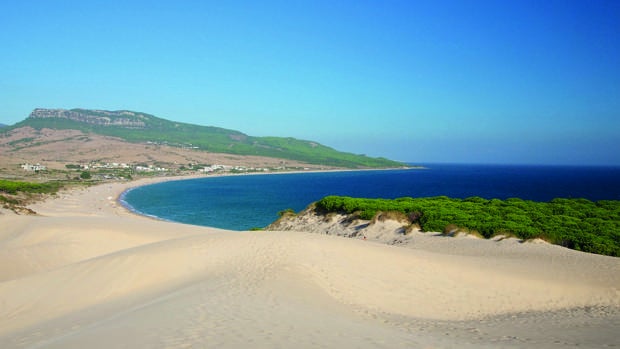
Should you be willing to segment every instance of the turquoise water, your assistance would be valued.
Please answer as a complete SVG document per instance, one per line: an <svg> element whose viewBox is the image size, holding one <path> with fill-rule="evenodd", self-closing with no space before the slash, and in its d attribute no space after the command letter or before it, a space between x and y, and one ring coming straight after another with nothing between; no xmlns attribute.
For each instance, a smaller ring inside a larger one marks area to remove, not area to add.
<svg viewBox="0 0 620 349"><path fill-rule="evenodd" d="M289 174L278 174L214 177L160 183L136 188L124 193L122 200L125 205L139 213L167 220L234 230L245 230L255 227L264 227L278 218L277 212L289 208L298 211L327 195L380 198L444 196L463 198L473 196L504 199L514 197L538 201L548 201L557 197L585 198L596 201L605 199L620 200L620 168L592 167L523 166L456 165L427 165L427 170L414 169L363 171Z"/></svg>

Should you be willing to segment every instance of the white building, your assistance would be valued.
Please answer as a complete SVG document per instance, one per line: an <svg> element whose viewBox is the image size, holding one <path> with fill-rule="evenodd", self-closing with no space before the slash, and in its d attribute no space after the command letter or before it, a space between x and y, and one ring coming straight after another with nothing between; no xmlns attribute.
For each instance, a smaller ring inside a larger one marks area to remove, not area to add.
<svg viewBox="0 0 620 349"><path fill-rule="evenodd" d="M21 168L26 171L33 171L31 172L38 171L43 171L47 170L46 166L42 165L38 163L35 165L27 163L21 165Z"/></svg>

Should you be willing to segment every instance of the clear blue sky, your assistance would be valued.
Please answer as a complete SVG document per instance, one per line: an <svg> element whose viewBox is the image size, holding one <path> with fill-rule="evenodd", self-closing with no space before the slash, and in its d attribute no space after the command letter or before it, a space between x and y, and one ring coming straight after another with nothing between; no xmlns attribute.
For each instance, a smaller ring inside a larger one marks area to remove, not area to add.
<svg viewBox="0 0 620 349"><path fill-rule="evenodd" d="M130 109L178 121L236 129L254 136L287 136L318 141L341 150L414 162L446 162L620 165L620 1L521 0L509 1L137 1L4 1L0 5L0 122L12 124L25 118L34 107L65 108Z"/></svg>

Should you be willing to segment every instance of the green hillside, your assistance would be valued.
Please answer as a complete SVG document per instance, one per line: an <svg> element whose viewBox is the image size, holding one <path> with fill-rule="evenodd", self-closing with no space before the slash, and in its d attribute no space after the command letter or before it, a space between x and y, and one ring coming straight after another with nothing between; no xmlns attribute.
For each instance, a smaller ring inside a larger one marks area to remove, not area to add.
<svg viewBox="0 0 620 349"><path fill-rule="evenodd" d="M46 128L57 129L74 129L97 134L117 137L133 143L141 143L150 142L174 146L191 147L216 153L227 153L241 155L256 155L301 161L313 164L353 168L399 167L405 164L382 158L372 158L367 156L341 152L315 142L292 138L272 137L253 137L238 131L209 126L203 126L171 121L144 113L127 111L109 111L78 109L65 110L59 109L36 109L27 119L12 126L2 129L4 133L16 128L28 126L38 129Z"/></svg>

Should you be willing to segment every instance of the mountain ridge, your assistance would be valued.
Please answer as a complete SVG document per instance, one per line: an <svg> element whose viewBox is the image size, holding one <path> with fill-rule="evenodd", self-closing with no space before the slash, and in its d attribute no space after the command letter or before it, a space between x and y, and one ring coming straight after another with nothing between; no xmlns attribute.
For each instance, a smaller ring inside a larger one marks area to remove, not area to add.
<svg viewBox="0 0 620 349"><path fill-rule="evenodd" d="M36 108L26 119L11 126L1 129L5 133L21 127L29 126L37 130L45 128L59 130L74 130L106 136L116 137L131 143L162 144L179 147L187 147L206 152L240 155L262 156L304 162L311 164L349 168L381 168L406 166L405 164L383 158L376 158L338 151L314 141L302 140L290 137L259 137L251 136L239 131L212 126L205 126L167 120L147 113L125 110L110 111L106 110L77 109L58 109Z"/></svg>

